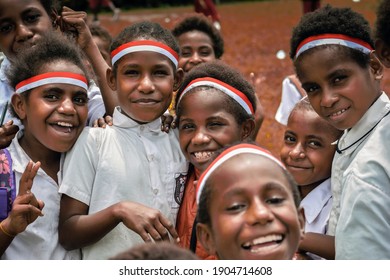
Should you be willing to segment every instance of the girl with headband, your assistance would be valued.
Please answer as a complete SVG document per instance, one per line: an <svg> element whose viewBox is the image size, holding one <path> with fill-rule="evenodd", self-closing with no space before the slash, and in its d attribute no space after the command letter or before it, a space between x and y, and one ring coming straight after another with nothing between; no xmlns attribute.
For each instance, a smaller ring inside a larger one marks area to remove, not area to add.
<svg viewBox="0 0 390 280"><path fill-rule="evenodd" d="M291 260L298 248L299 243L303 237L304 219L303 209L299 208L300 198L296 183L280 161L265 150L256 145L241 143L226 148L217 156L202 174L197 183L198 222L197 227L197 233L198 239L209 253L216 254L219 259L252 260L266 259L271 260Z"/></svg>
<svg viewBox="0 0 390 280"><path fill-rule="evenodd" d="M336 152L333 160L331 178L333 205L330 216L328 234L335 236L335 259L390 259L390 214L389 210L390 200L390 150L387 144L390 134L390 100L381 89L380 82L383 76L383 67L373 50L373 42L370 31L370 25L362 15L348 8L335 8L327 6L312 13L305 15L293 30L290 55L294 63L295 69L310 102L315 111L337 129L345 131L336 144Z"/></svg>
<svg viewBox="0 0 390 280"><path fill-rule="evenodd" d="M12 159L12 172L15 177L16 187L16 196L12 205L12 209L7 218L0 223L0 254L2 259L80 259L80 252L69 252L60 245L58 239L58 228L60 204L59 183L58 175L62 170L64 155L73 145L85 126L88 113L88 99L87 95L88 83L87 71L84 67L82 55L77 47L69 41L63 40L62 36L54 34L48 35L34 47L21 53L9 69L7 75L11 86L16 89L11 101L14 117L19 118L24 128L19 131L8 149Z"/></svg>
<svg viewBox="0 0 390 280"><path fill-rule="evenodd" d="M181 149L191 164L188 180L180 198L181 204L176 225L180 240L180 244L185 248L192 248L201 259L212 257L204 250L198 241L196 244L194 223L197 207L195 199L195 182L210 163L213 153L222 147L238 141L243 141L249 139L255 125L254 116L256 106L254 89L248 81L237 71L220 61L204 62L195 67L186 75L183 83L176 97L178 125Z"/></svg>
<svg viewBox="0 0 390 280"><path fill-rule="evenodd" d="M119 103L113 114L113 125L103 129L86 128L73 148L66 157L62 184L59 191L62 193L59 234L61 244L68 249L82 248L83 259L107 259L128 248L147 241L177 240L178 236L174 227L179 206L177 197L184 186L188 169L188 164L180 149L177 133L173 131L167 133L161 131L161 117L170 104L172 93L181 83L183 72L177 68L179 48L171 32L152 22L140 22L125 28L114 40L111 46L112 69L108 70L107 81L112 90L116 91Z"/></svg>

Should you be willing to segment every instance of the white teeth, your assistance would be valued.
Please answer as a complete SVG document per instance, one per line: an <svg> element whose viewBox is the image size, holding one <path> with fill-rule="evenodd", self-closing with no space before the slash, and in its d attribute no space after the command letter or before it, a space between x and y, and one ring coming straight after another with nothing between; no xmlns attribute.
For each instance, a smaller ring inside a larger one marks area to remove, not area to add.
<svg viewBox="0 0 390 280"><path fill-rule="evenodd" d="M213 153L214 152L195 152L194 154L197 159L206 159L210 158Z"/></svg>
<svg viewBox="0 0 390 280"><path fill-rule="evenodd" d="M331 114L331 116L337 116L341 114L347 110L345 109L343 109L335 113Z"/></svg>
<svg viewBox="0 0 390 280"><path fill-rule="evenodd" d="M282 235L278 235L274 234L275 235L270 235L262 237L257 238L250 242L247 242L242 245L243 247L248 248L252 246L259 245L270 242L278 242L282 240L283 239Z"/></svg>
<svg viewBox="0 0 390 280"><path fill-rule="evenodd" d="M63 122L58 122L57 125L67 127L71 127L69 128L73 127L73 125L69 123Z"/></svg>

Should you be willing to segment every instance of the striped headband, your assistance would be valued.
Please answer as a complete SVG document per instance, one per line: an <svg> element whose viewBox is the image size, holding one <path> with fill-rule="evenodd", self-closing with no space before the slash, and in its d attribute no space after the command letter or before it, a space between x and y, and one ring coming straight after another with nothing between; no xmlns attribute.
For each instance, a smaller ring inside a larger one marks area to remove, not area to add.
<svg viewBox="0 0 390 280"><path fill-rule="evenodd" d="M298 45L295 57L296 60L299 55L308 50L315 47L323 45L332 45L330 44L338 45L342 45L351 48L356 49L364 53L369 54L373 50L372 46L368 43L362 40L345 35L339 34L323 34L309 37L304 40Z"/></svg>
<svg viewBox="0 0 390 280"><path fill-rule="evenodd" d="M178 61L179 57L177 53L172 49L166 45L162 43L156 41L146 40L142 40L138 41L135 41L124 44L120 46L111 52L112 66L121 58L125 55L136 52L143 51L147 51L156 52L166 56L172 61L176 68L178 67Z"/></svg>
<svg viewBox="0 0 390 280"><path fill-rule="evenodd" d="M16 85L15 89L17 94L19 94L29 90L43 85L59 83L79 86L87 91L88 89L87 81L86 77L82 75L69 72L49 72L43 74L37 75L22 81Z"/></svg>
<svg viewBox="0 0 390 280"><path fill-rule="evenodd" d="M242 143L229 148L224 151L215 159L213 161L208 167L201 175L197 183L197 189L196 194L197 204L199 204L201 193L206 183L206 182L214 171L225 162L231 158L237 155L242 154L253 154L263 156L270 159L276 163L285 170L286 169L284 165L268 151L262 148L255 145L251 144Z"/></svg>
<svg viewBox="0 0 390 280"><path fill-rule="evenodd" d="M240 91L229 85L219 80L212 78L206 77L196 79L189 83L180 96L177 106L179 104L184 95L194 88L203 86L207 86L215 88L226 94L232 98L241 105L244 110L250 115L254 115L254 110L252 105L247 96Z"/></svg>

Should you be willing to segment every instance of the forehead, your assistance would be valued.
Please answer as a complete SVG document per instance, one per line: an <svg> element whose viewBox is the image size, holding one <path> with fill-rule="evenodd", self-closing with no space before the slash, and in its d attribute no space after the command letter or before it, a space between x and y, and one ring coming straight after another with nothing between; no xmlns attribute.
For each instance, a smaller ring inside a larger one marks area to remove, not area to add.
<svg viewBox="0 0 390 280"><path fill-rule="evenodd" d="M39 72L41 73L54 72L69 72L77 74L85 75L85 73L78 66L73 63L69 61L61 60L56 60L56 61L43 64Z"/></svg>
<svg viewBox="0 0 390 280"><path fill-rule="evenodd" d="M0 0L0 17L7 17L11 15L17 15L32 9L36 9L45 10L43 6L40 1L36 0Z"/></svg>
<svg viewBox="0 0 390 280"><path fill-rule="evenodd" d="M201 31L197 30L191 30L193 31L189 31L182 34L178 37L179 44L181 47L195 45L208 45L213 46L213 44L212 40L209 35Z"/></svg>
<svg viewBox="0 0 390 280"><path fill-rule="evenodd" d="M202 87L197 87L188 92L181 98L180 105L182 109L186 111L195 109L199 111L213 110L218 111L222 110L227 112L226 109L226 102L230 101L235 102L224 93L217 89L210 87L200 86Z"/></svg>

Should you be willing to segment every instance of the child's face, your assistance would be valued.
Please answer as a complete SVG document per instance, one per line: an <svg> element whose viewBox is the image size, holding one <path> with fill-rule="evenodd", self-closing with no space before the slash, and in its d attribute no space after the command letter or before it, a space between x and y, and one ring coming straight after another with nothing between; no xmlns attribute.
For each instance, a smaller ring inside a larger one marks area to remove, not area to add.
<svg viewBox="0 0 390 280"><path fill-rule="evenodd" d="M227 145L244 139L248 137L253 128L250 124L249 121L241 125L238 124L234 116L226 111L222 98L226 98L226 95L215 89L199 90L195 92L187 93L180 102L182 112L179 121L179 136L181 149L185 156L196 168L202 171L208 166L213 153L217 150Z"/></svg>
<svg viewBox="0 0 390 280"><path fill-rule="evenodd" d="M184 33L178 37L178 41L181 50L181 54L179 60L179 67L183 69L185 73L186 72L190 71L193 67L201 63L206 62L212 61L216 59L215 55L212 41L210 37L206 33L199 31L194 30L189 32Z"/></svg>
<svg viewBox="0 0 390 280"><path fill-rule="evenodd" d="M116 78L111 71L108 76L108 81L111 88L117 91L118 98L121 109L127 115L134 120L140 123L145 123L150 122L160 117L167 109L171 101L174 85L179 85L179 75L177 75L171 61L165 56L155 52L142 51L128 54L123 57L117 62L117 67Z"/></svg>
<svg viewBox="0 0 390 280"><path fill-rule="evenodd" d="M0 48L8 58L12 61L12 58L22 51L35 45L47 32L52 31L52 25L51 20L44 8L38 0L0 0Z"/></svg>
<svg viewBox="0 0 390 280"><path fill-rule="evenodd" d="M374 54L371 56L370 67L366 69L361 68L356 62L342 54L338 48L333 47L331 48L320 48L306 54L303 54L301 60L296 65L297 73L304 89L306 90L309 99L312 106L319 115L331 123L336 128L342 130L351 128L359 121L380 94L379 82L382 77L382 72L383 68L379 61Z"/></svg>
<svg viewBox="0 0 390 280"><path fill-rule="evenodd" d="M96 36L92 36L93 40L99 49L100 52L104 59L107 63L109 65L111 65L111 61L110 52L109 53L110 46L108 42L101 39L100 37Z"/></svg>
<svg viewBox="0 0 390 280"><path fill-rule="evenodd" d="M332 161L335 151L335 145L331 145L337 138L337 134L334 128L314 112L303 109L293 111L289 118L284 137L284 144L281 150L281 159L290 173L292 174L298 185L305 186L317 184L330 177Z"/></svg>
<svg viewBox="0 0 390 280"><path fill-rule="evenodd" d="M273 161L262 156L247 154L236 156L222 164L209 178L209 183L212 187L212 196L210 200L210 217L211 225L200 224L197 229L202 243L210 253L216 253L220 259L238 259L242 260L259 259L291 259L296 251L302 237L304 220L302 210L298 210L295 205L291 188L287 179L278 165Z"/></svg>
<svg viewBox="0 0 390 280"><path fill-rule="evenodd" d="M50 150L58 152L65 152L70 149L85 126L88 113L88 99L86 90L74 85L58 83L56 84L48 84L32 89L26 98L22 98L19 94L15 94L12 98L12 103L25 128L24 139L29 141L31 147L39 147L43 146ZM46 65L43 73L50 72L69 72L84 75L81 69L71 63L64 61L57 61Z"/></svg>

